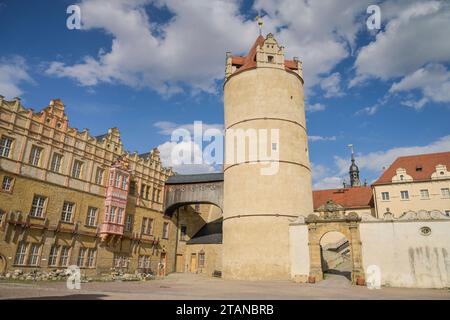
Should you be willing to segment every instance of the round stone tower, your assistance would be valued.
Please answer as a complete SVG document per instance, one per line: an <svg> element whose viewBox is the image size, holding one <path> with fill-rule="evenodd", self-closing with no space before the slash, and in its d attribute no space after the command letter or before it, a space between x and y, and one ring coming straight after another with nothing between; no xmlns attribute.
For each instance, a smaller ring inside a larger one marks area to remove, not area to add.
<svg viewBox="0 0 450 320"><path fill-rule="evenodd" d="M310 168L305 117L302 66L298 59L285 60L283 47L279 46L271 33L265 38L260 35L246 56L233 56L227 52L226 75L224 86L225 140L223 238L223 262L222 273L224 278L253 280L272 279L290 279L289 224L300 215L307 215L313 212Z"/></svg>

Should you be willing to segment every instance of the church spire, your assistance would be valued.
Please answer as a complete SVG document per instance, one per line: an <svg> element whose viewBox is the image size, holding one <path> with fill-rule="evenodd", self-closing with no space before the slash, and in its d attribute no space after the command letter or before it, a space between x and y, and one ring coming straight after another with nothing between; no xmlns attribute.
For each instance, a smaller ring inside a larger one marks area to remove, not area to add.
<svg viewBox="0 0 450 320"><path fill-rule="evenodd" d="M360 186L361 186L361 184L359 176L359 169L355 162L354 153L354 149L352 144L349 144L348 146L351 150L351 164L349 169L350 183L351 187Z"/></svg>
<svg viewBox="0 0 450 320"><path fill-rule="evenodd" d="M261 17L259 16L261 15L257 15L255 19L257 21L259 29L259 35L262 36L262 31L263 21Z"/></svg>

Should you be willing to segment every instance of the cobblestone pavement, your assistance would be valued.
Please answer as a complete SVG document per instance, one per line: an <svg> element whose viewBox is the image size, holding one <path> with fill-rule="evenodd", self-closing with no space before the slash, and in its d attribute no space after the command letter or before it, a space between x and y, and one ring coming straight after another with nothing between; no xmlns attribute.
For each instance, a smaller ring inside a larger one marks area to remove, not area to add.
<svg viewBox="0 0 450 320"><path fill-rule="evenodd" d="M332 278L316 284L299 284L288 281L268 281L258 282L226 280L206 277L202 275L184 274L172 274L164 279L141 282L94 282L81 284L81 290L68 290L64 282L0 282L0 299L156 299L196 299L200 300L211 299L356 299L450 299L450 291L446 289L439 290L429 289L383 288L379 290L370 290L365 287L360 287L344 284L342 279Z"/></svg>

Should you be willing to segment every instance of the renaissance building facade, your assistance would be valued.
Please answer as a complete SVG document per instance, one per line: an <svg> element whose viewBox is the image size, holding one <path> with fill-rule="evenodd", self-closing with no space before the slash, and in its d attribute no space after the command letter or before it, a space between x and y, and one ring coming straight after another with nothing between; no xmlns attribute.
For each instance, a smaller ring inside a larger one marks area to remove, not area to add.
<svg viewBox="0 0 450 320"><path fill-rule="evenodd" d="M130 153L125 150L117 127L100 136L91 136L87 129L80 131L69 126L64 104L57 98L41 111L37 112L23 106L19 99L8 101L0 97L0 272L18 268L26 270L63 268L72 265L78 265L85 274L100 274L111 270L149 272L159 275L174 271L177 243L189 240L189 235L202 227L201 223L197 226L195 221L200 220L202 208L196 206L197 214L193 207L180 208L177 213L183 212L183 219L190 222L189 229L183 225L183 238L179 240L177 215L168 216L163 214L164 186L166 179L173 174L172 170L161 165L159 152L156 148L145 154Z"/></svg>

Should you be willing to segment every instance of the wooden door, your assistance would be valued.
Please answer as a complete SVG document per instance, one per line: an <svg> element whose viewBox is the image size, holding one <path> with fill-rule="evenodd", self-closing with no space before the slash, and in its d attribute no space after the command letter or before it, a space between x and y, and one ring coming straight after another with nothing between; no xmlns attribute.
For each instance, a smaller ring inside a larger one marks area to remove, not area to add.
<svg viewBox="0 0 450 320"><path fill-rule="evenodd" d="M190 267L190 271L191 273L195 273L196 272L197 264L196 254L194 253L192 253L191 256Z"/></svg>
<svg viewBox="0 0 450 320"><path fill-rule="evenodd" d="M182 254L177 254L176 259L176 272L184 272L184 255Z"/></svg>

